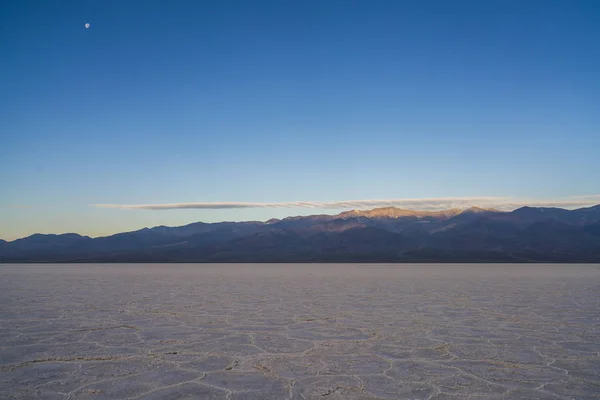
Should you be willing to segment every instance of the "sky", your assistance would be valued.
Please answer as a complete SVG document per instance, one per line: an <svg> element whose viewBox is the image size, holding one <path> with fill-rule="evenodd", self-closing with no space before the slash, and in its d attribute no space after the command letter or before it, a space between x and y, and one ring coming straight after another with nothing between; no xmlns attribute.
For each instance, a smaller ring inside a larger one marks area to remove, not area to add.
<svg viewBox="0 0 600 400"><path fill-rule="evenodd" d="M555 204L569 206L600 201L600 120L600 2L551 0L423 1L404 0L202 1L108 0L44 1L0 1L0 238L10 240L32 234L74 232L95 236L159 225L181 225L197 221L257 220L382 204L429 208L451 205Z"/></svg>

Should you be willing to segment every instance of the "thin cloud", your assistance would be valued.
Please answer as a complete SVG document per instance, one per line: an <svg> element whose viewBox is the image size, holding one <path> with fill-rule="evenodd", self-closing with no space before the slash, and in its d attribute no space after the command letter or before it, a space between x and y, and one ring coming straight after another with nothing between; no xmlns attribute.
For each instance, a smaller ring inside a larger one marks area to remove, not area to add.
<svg viewBox="0 0 600 400"><path fill-rule="evenodd" d="M497 197L430 198L414 199L384 199L362 200L332 201L327 202L321 201L268 202L200 202L153 204L93 204L94 207L102 208L132 210L164 210L187 209L203 209L207 210L230 209L277 208L303 208L326 209L359 209L383 207L396 207L415 210L437 211L455 208L461 209L475 206L491 208L502 210L510 210L525 206L569 208L591 206L600 201L600 195L589 195L591 196L571 197L566 199L541 201L537 200L516 200L511 198Z"/></svg>
<svg viewBox="0 0 600 400"><path fill-rule="evenodd" d="M574 196L570 196L571 199L591 200L593 200L600 201L600 194L595 194L593 195Z"/></svg>

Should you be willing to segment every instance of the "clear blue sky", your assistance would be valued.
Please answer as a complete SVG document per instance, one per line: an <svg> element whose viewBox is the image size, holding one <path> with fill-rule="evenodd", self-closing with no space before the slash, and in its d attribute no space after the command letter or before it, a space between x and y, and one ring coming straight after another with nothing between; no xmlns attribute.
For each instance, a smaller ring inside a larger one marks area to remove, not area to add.
<svg viewBox="0 0 600 400"><path fill-rule="evenodd" d="M161 224L176 225L196 221L259 219L300 213L293 209L131 211L93 208L96 203L132 204L219 201L260 202L470 196L504 196L541 199L600 193L600 1L553 0L421 1L287 1L21 0L0 2L0 238L11 239L37 232L103 234Z"/></svg>

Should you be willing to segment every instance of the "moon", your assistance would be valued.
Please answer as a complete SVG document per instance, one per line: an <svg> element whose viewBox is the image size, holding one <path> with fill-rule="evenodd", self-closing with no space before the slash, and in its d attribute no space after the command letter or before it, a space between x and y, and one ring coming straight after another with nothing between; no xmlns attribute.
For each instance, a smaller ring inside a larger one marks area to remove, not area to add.
<svg viewBox="0 0 600 400"><path fill-rule="evenodd" d="M89 29L91 25L89 24L91 23L85 23L85 25L84 25L86 29Z"/></svg>

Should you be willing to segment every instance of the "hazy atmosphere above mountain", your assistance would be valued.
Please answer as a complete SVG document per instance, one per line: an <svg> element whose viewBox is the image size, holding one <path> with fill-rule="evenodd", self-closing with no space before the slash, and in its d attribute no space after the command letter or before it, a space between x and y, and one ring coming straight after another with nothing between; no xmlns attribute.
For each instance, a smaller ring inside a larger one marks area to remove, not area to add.
<svg viewBox="0 0 600 400"><path fill-rule="evenodd" d="M0 89L0 239L10 241L36 234L76 233L94 238L156 226L183 226L193 222L257 221L362 210L351 217L379 217L364 211L388 207L400 209L398 217L411 217L414 211L464 210L473 206L510 212L525 206L576 209L600 204L600 112L600 51L600 2L594 1L315 1L146 1L4 1L0 7L2 66Z"/></svg>

